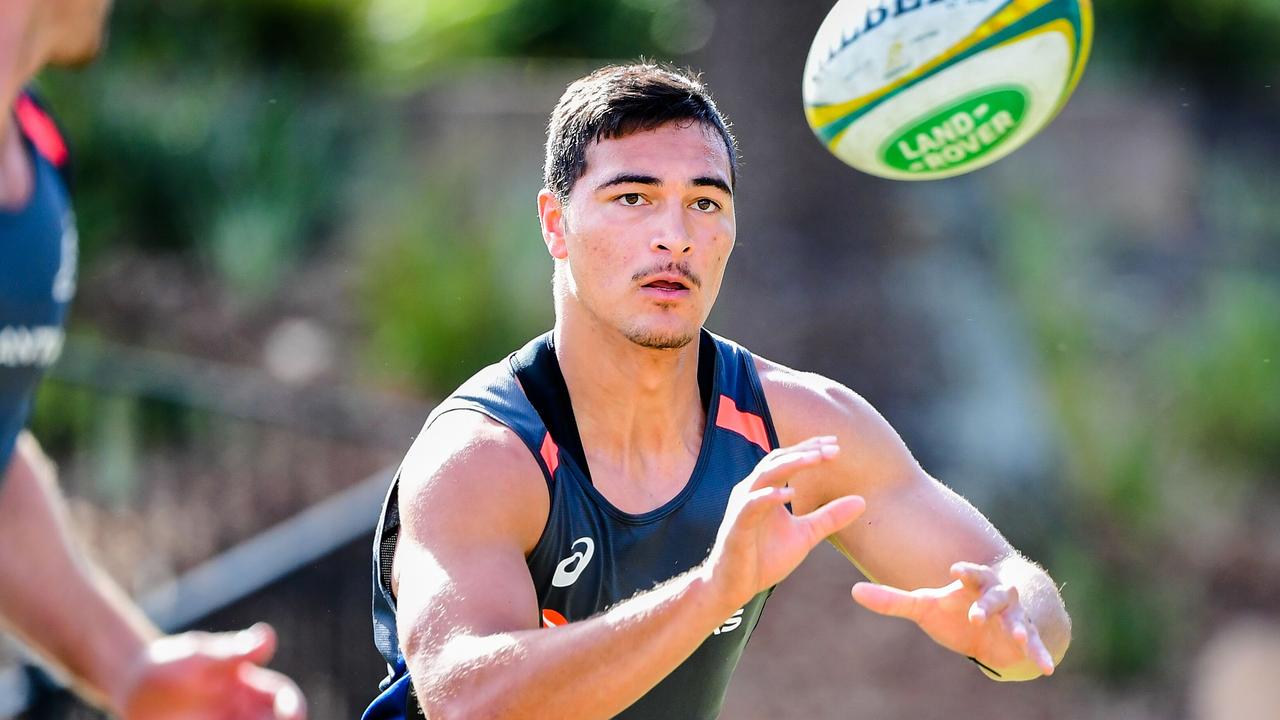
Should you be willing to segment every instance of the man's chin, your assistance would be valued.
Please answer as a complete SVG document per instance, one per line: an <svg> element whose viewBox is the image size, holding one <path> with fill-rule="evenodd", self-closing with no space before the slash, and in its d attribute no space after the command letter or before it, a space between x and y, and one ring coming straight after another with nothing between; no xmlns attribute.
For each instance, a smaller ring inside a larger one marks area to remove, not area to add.
<svg viewBox="0 0 1280 720"><path fill-rule="evenodd" d="M643 348L657 350L673 350L683 348L692 342L697 336L697 331L647 328L630 328L626 333L628 340Z"/></svg>
<svg viewBox="0 0 1280 720"><path fill-rule="evenodd" d="M57 67L68 69L81 69L94 63L100 55L105 45L104 39L98 38L92 43L77 47L64 49L55 53L49 60L48 64Z"/></svg>

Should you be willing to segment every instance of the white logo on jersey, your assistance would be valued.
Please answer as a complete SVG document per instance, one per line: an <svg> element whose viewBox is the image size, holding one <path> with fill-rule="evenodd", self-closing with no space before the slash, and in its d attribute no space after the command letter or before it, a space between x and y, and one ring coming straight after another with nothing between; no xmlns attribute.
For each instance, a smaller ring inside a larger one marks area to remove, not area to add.
<svg viewBox="0 0 1280 720"><path fill-rule="evenodd" d="M594 553L594 541L589 537L583 537L574 541L571 549L575 549L581 544L585 546L585 551L576 550L571 556L561 561L558 565L552 580L552 585L556 587L568 587L576 581L592 558Z"/></svg>
<svg viewBox="0 0 1280 720"><path fill-rule="evenodd" d="M63 231L61 243L61 262L53 283L52 294L54 300L60 303L65 303L71 300L75 293L76 273L78 257L78 233L72 213L67 213L63 219Z"/></svg>
<svg viewBox="0 0 1280 720"><path fill-rule="evenodd" d="M727 619L723 625L713 631L714 635L730 632L736 629L741 625L743 612L745 608L740 608Z"/></svg>

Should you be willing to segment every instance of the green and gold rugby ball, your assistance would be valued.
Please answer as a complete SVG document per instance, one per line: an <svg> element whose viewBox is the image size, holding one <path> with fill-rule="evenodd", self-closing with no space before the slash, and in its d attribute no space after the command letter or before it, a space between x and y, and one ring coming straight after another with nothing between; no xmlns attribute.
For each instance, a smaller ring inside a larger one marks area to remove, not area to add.
<svg viewBox="0 0 1280 720"><path fill-rule="evenodd" d="M947 178L980 169L1013 152L1046 126L1064 106L1083 73L1092 43L1093 18L1090 0L840 0L825 19L812 45L804 73L803 95L807 119L816 136L840 159L859 170L889 179L922 180Z"/></svg>

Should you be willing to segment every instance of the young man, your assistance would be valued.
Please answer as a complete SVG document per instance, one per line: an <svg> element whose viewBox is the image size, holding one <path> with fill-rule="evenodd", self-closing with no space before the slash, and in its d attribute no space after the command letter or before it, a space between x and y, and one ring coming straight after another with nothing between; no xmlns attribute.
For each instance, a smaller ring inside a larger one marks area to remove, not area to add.
<svg viewBox="0 0 1280 720"><path fill-rule="evenodd" d="M780 367L700 328L714 303L734 241L735 143L700 82L679 72L643 65L604 68L571 85L553 112L548 133L544 189L537 197L543 238L554 263L555 329L468 381L436 409L410 450L389 494L375 551L375 637L393 672L365 719L415 717L420 708L430 718L715 718L728 680L770 592L825 537L877 583L855 584L852 598L873 611L911 619L941 645L973 659L994 679L1021 680L1051 673L1069 645L1070 622L1052 579L1019 555L980 513L923 471L885 420L859 396L832 380Z"/></svg>
<svg viewBox="0 0 1280 720"><path fill-rule="evenodd" d="M252 718L303 718L304 711L298 687L282 675L260 667L274 653L275 635L265 624L233 635L191 633L165 638L75 546L53 468L32 436L23 431L34 385L62 348L64 314L75 288L76 230L62 173L67 162L67 147L47 112L23 88L46 63L65 65L85 63L97 53L109 4L106 0L6 0L0 6L0 120L0 624L68 673L81 696L112 714L130 720Z"/></svg>

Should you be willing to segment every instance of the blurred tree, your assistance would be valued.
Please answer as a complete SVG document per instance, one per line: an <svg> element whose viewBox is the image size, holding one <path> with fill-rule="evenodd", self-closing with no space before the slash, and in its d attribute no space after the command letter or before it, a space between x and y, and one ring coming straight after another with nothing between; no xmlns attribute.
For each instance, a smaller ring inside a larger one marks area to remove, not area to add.
<svg viewBox="0 0 1280 720"><path fill-rule="evenodd" d="M1280 88L1280 44L1274 40L1280 33L1280 4L1272 0L1112 0L1095 3L1099 40L1096 46L1102 59L1115 59L1131 68L1139 68L1150 74L1191 80L1202 89L1221 94L1244 92L1255 102L1261 100L1274 108L1278 105L1276 88Z"/></svg>
<svg viewBox="0 0 1280 720"><path fill-rule="evenodd" d="M644 53L659 53L665 56L697 50L707 40L711 30L711 13L701 0L451 0L426 3L413 0L363 0L365 28L373 74L378 80L409 88L418 87L424 79L460 61L477 58L534 57L562 59L579 58L633 58Z"/></svg>

